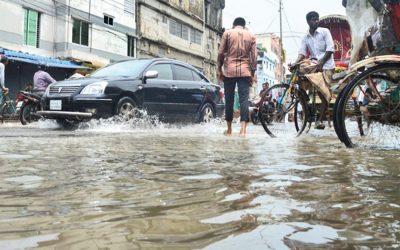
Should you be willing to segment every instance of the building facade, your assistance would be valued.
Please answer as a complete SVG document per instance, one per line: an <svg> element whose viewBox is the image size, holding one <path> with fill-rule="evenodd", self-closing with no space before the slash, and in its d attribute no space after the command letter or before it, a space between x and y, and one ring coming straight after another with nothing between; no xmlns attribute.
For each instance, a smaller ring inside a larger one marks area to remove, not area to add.
<svg viewBox="0 0 400 250"><path fill-rule="evenodd" d="M284 63L285 62L280 59L284 59L284 56L282 55L283 51L281 49L280 42L280 38L274 34L272 33L265 33L261 34L255 34L257 41L257 47L259 48L263 48L265 52L269 53L272 57L277 58L277 60L276 65L274 70L275 72L275 78L276 82L274 83L279 83L280 80L283 80L282 70L282 63Z"/></svg>
<svg viewBox="0 0 400 250"><path fill-rule="evenodd" d="M112 62L130 58L165 57L182 60L194 66L205 73L208 78L216 84L216 62L219 44L222 33L222 11L225 6L225 0L92 0L42 0L38 1L16 0L0 0L0 15L5 22L0 22L0 48L36 55L88 62L89 66L100 67ZM20 82L12 88L16 91L31 81L31 76L36 68L34 64L19 63L6 68L7 81ZM59 81L70 75L71 69L67 73L57 71ZM50 69L55 73L55 68Z"/></svg>
<svg viewBox="0 0 400 250"><path fill-rule="evenodd" d="M96 65L102 66L112 61L135 57L136 30L135 15L135 0L48 0L34 1L12 0L1 0L0 5L0 15L5 22L0 22L0 47L45 56L77 59L92 62Z"/></svg>
<svg viewBox="0 0 400 250"><path fill-rule="evenodd" d="M257 69L256 73L257 79L257 85L255 90L257 94L262 88L262 84L264 83L268 83L270 87L271 86L279 83L279 81L276 77L276 69L279 61L277 57L274 53L261 51L259 50L257 57Z"/></svg>
<svg viewBox="0 0 400 250"><path fill-rule="evenodd" d="M185 1L179 0L137 0L137 31L138 36L137 51L137 57L165 57L182 60L192 65L202 71L211 80L216 84L216 72L218 47L222 33L222 11L225 6L225 0L189 0Z"/></svg>

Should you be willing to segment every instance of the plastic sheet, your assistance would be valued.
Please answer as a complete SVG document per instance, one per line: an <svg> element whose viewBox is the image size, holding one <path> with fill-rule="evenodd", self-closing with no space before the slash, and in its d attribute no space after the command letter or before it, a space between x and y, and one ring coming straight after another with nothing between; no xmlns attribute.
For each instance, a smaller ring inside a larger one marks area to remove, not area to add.
<svg viewBox="0 0 400 250"><path fill-rule="evenodd" d="M352 0L347 0L346 12L351 29L352 39L351 64L355 63L357 61L359 52L363 45L367 33L369 28L377 24L378 20L378 13L371 5L368 1Z"/></svg>

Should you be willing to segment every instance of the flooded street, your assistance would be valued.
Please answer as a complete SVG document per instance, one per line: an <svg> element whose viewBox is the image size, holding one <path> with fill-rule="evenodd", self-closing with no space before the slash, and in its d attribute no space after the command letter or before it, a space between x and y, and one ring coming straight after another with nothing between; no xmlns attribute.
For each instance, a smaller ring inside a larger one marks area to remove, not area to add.
<svg viewBox="0 0 400 250"><path fill-rule="evenodd" d="M251 249L341 249L400 248L400 155L398 149L347 149L336 139L333 129L311 132L293 140L285 138L269 138L260 126L249 125L247 138L238 137L239 124L234 125L234 137L223 136L225 124L220 122L204 125L153 125L133 128L127 125L89 124L75 131L62 131L54 124L41 122L24 127L16 123L0 125L0 249L36 248L41 249Z"/></svg>

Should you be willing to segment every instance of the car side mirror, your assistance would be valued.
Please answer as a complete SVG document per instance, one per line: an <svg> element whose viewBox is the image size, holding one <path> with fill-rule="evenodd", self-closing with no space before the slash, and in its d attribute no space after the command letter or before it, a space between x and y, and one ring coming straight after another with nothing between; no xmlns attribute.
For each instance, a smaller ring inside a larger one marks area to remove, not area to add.
<svg viewBox="0 0 400 250"><path fill-rule="evenodd" d="M158 76L158 71L152 70L145 72L144 79L147 80L145 79L150 79L157 78Z"/></svg>

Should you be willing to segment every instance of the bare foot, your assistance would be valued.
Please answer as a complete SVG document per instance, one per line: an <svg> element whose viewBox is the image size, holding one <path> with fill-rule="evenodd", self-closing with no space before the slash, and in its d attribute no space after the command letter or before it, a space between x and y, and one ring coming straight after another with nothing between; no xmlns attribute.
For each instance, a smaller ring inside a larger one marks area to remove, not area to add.
<svg viewBox="0 0 400 250"><path fill-rule="evenodd" d="M241 137L245 137L246 133L247 122L243 121L241 123L241 127L239 135Z"/></svg>
<svg viewBox="0 0 400 250"><path fill-rule="evenodd" d="M232 131L230 130L226 130L222 133L226 136L231 136L232 135Z"/></svg>

